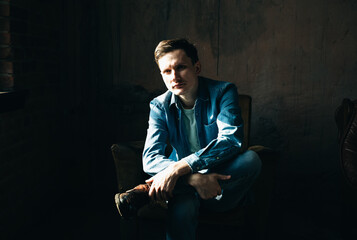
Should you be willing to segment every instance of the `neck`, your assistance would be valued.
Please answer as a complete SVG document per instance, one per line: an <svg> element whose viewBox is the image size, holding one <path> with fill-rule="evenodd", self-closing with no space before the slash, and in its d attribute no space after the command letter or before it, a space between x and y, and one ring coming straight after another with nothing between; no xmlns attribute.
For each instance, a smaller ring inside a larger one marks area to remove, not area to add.
<svg viewBox="0 0 357 240"><path fill-rule="evenodd" d="M183 108L188 109L192 109L194 107L196 99L196 96L189 96L191 97L183 96L179 96L179 97L181 101L181 105L182 103Z"/></svg>

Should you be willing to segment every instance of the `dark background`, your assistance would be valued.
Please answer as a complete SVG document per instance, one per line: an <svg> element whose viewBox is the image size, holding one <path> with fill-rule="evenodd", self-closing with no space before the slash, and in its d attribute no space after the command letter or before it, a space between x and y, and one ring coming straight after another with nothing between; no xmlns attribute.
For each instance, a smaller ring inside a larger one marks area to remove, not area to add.
<svg viewBox="0 0 357 240"><path fill-rule="evenodd" d="M196 43L203 68L201 75L212 78L235 83L240 93L249 94L253 99L251 143L268 146L278 151L281 157L277 161L276 185L270 219L268 237L274 239L352 239L351 235L357 228L355 216L351 215L343 188L344 184L338 161L337 127L334 121L334 112L344 98L357 99L357 2L352 0L194 0L149 0L117 0L58 0L54 1L36 0L12 0L0 2L1 7L10 6L10 14L0 19L2 24L8 26L11 37L15 89L27 89L29 94L24 108L0 113L0 239L16 239L22 236L44 237L54 234L60 239L97 238L106 239L115 235L119 224L113 201L116 187L114 166L110 151L111 144L120 141L141 139L146 135L148 100L154 95L163 92L165 88L153 59L153 50L160 40L178 37L185 37Z"/></svg>

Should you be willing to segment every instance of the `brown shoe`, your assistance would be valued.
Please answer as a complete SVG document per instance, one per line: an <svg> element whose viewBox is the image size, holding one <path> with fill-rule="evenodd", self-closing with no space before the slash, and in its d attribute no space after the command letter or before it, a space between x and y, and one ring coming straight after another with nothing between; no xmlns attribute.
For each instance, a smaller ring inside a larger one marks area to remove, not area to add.
<svg viewBox="0 0 357 240"><path fill-rule="evenodd" d="M119 212L119 213L123 218L128 219L133 217L136 216L138 210L142 207L150 202L150 199L148 194L149 192L150 186L147 184L140 184L134 188L129 190L124 193L117 193L115 196L115 200L116 206Z"/></svg>

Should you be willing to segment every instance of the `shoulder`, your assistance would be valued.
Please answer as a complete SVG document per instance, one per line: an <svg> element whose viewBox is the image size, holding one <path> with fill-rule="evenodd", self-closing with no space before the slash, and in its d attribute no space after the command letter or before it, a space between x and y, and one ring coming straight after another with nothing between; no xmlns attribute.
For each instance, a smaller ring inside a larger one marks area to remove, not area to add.
<svg viewBox="0 0 357 240"><path fill-rule="evenodd" d="M150 105L153 105L160 108L168 108L172 97L172 92L171 92L167 90L166 92L158 96L151 100Z"/></svg>
<svg viewBox="0 0 357 240"><path fill-rule="evenodd" d="M214 80L208 78L202 77L200 77L200 86L203 88L201 89L208 92L210 96L215 95L219 95L223 94L229 90L232 90L237 91L236 85L230 82Z"/></svg>

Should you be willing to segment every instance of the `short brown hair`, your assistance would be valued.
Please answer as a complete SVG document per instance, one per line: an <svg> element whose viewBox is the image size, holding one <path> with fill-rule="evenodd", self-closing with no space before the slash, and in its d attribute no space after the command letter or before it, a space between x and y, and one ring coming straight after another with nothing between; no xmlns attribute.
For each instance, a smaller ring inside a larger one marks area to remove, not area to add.
<svg viewBox="0 0 357 240"><path fill-rule="evenodd" d="M192 64L195 64L199 59L198 60L198 55L196 47L185 39L184 38L180 38L178 39L164 40L159 43L156 48L154 52L155 61L158 65L158 60L163 56L166 54L175 50L181 49L185 51L186 55L190 58L191 58Z"/></svg>

